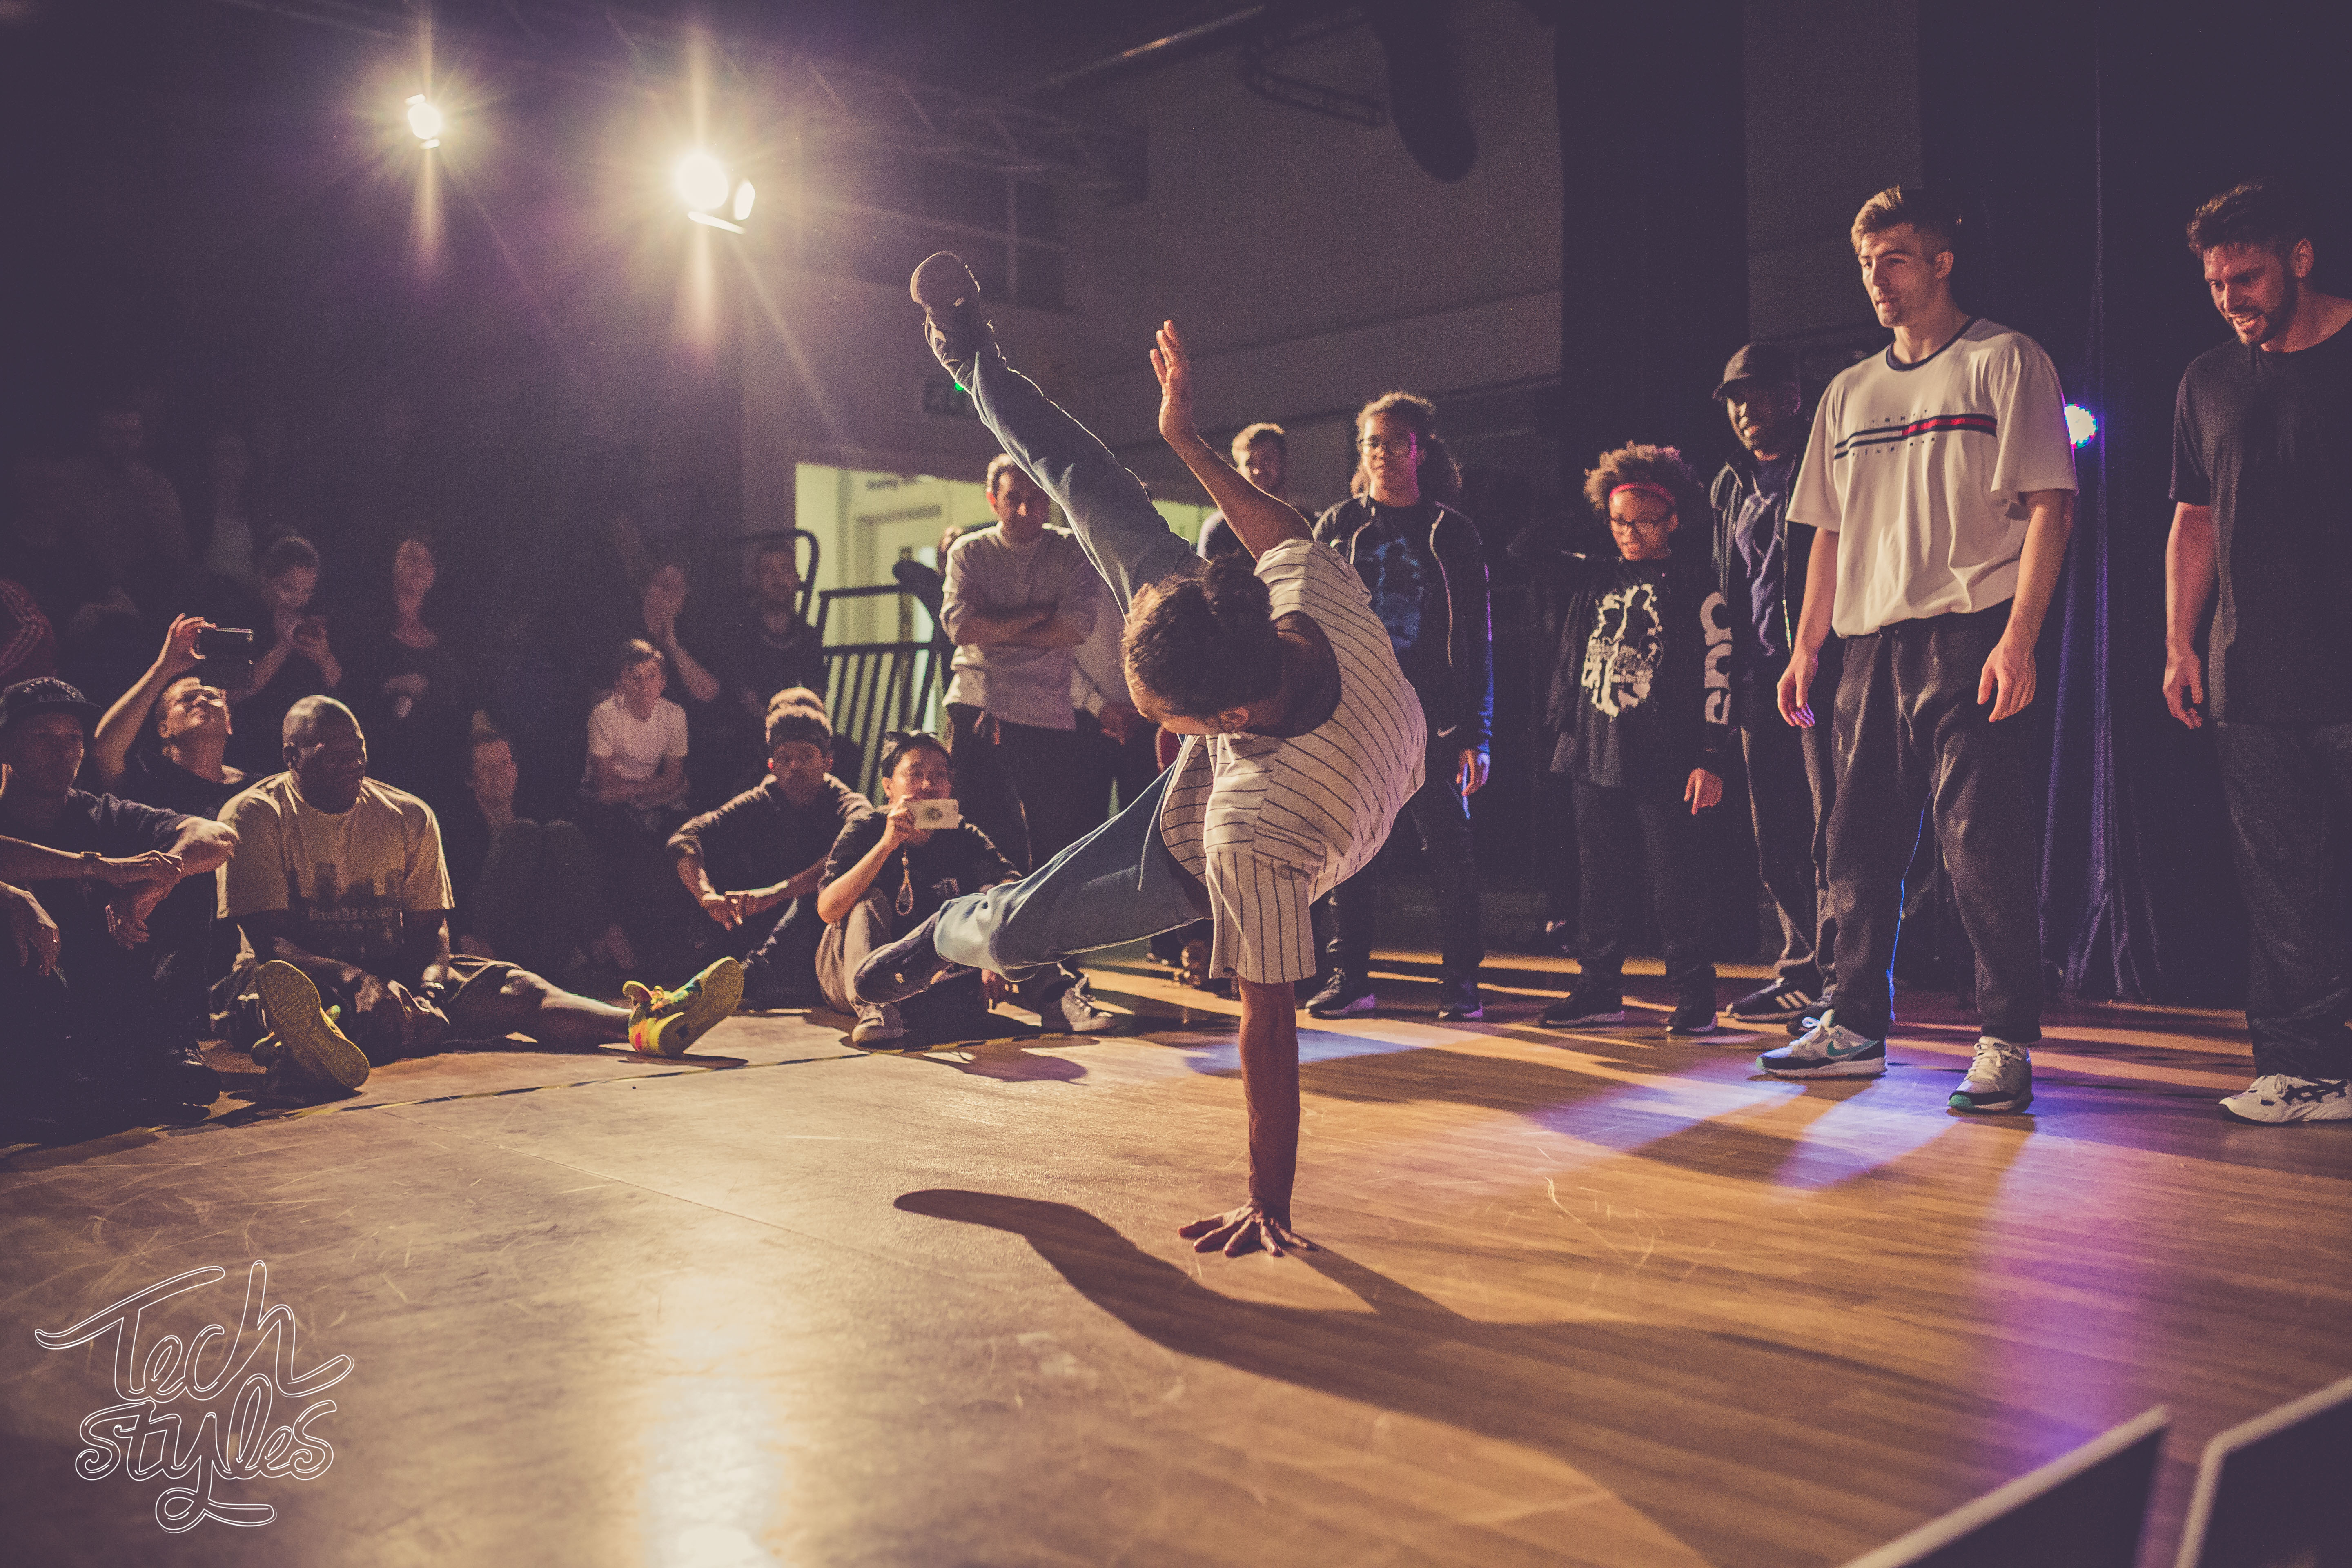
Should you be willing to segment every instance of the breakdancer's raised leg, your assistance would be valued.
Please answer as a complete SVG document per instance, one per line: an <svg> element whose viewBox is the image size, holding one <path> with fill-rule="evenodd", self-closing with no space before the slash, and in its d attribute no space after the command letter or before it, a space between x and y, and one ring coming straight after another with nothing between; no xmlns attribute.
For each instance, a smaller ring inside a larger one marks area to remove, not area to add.
<svg viewBox="0 0 2352 1568"><path fill-rule="evenodd" d="M1237 473L1201 438L1193 420L1189 364L1172 322L1162 327L1150 358L1163 390L1160 432L1223 509L1249 553L1205 563L1159 517L1140 482L1093 436L1004 362L964 264L945 252L927 259L911 280L934 353L972 396L982 419L1027 473L1060 505L1127 614L1122 652L1139 710L1186 741L1177 762L1132 805L1024 879L953 900L909 936L874 953L856 978L862 1001L894 1003L969 966L1016 978L1070 954L1144 938L1208 914L1213 922L1212 974L1237 979L1251 1160L1248 1202L1181 1229L1202 1250L1279 1252L1301 1243L1290 1230L1299 1115L1294 983L1318 968L1309 904L1370 859L1423 775L1424 718L1356 572L1330 548L1312 542L1305 518Z"/></svg>

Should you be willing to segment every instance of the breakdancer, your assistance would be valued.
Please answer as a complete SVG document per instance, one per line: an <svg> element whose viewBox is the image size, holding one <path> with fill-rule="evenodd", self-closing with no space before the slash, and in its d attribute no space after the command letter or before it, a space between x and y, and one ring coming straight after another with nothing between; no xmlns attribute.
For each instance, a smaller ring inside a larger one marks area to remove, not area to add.
<svg viewBox="0 0 2352 1568"><path fill-rule="evenodd" d="M1318 969L1308 906L1373 858L1402 803L1423 784L1425 721L1357 573L1331 548L1313 542L1307 519L1236 472L1197 433L1188 360L1172 321L1162 326L1150 359L1163 391L1160 431L1222 509L1246 551L1206 562L1157 514L1142 484L1094 437L1005 363L982 309L978 287L959 257L940 252L922 263L910 282L930 346L1013 458L1060 506L1126 615L1122 653L1135 704L1145 717L1185 739L1177 761L1128 808L1025 878L951 900L909 935L872 953L855 979L862 1002L893 1004L971 967L1015 980L1072 953L1129 942L1208 917L1213 922L1212 977L1234 976L1241 996L1241 1057L1249 1124L1249 1192L1244 1205L1181 1228L1201 1251L1281 1253L1307 1244L1290 1228L1299 1117L1295 984Z"/></svg>

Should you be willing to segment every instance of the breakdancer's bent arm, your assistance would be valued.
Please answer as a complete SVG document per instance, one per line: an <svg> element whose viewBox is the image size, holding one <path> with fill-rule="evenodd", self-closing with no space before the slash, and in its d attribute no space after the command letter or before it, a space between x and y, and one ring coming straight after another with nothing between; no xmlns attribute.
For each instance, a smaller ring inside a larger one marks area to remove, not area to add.
<svg viewBox="0 0 2352 1568"><path fill-rule="evenodd" d="M1249 1202L1239 1208L1182 1226L1179 1236L1195 1240L1195 1251L1222 1251L1235 1258L1261 1247L1276 1258L1292 1249L1312 1249L1312 1245L1291 1230L1290 1215L1300 1124L1299 1068L1295 994L1292 982L1262 983L1237 982L1241 1004L1240 1049L1248 1120Z"/></svg>
<svg viewBox="0 0 2352 1568"><path fill-rule="evenodd" d="M1312 538L1311 524L1298 510L1265 492L1232 466L1200 437L1193 414L1189 362L1173 321L1162 323L1150 359L1164 393L1159 425L1163 437L1208 491L1254 559L1286 540Z"/></svg>

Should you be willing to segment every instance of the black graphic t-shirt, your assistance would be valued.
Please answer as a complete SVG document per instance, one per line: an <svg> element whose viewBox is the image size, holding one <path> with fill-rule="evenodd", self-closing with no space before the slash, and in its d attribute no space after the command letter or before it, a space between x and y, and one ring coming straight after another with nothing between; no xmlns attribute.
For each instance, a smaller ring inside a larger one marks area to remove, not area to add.
<svg viewBox="0 0 2352 1568"><path fill-rule="evenodd" d="M2210 641L2210 710L2219 721L2289 725L2352 722L2352 663L2341 652L2342 622L2352 599L2352 328L2299 352L2273 353L2232 342L2194 359L2182 378L2177 401L2171 491L2176 502L2211 508L2220 595Z"/></svg>
<svg viewBox="0 0 2352 1568"><path fill-rule="evenodd" d="M1560 661L1554 680L1552 721L1559 732L1553 771L1596 785L1678 791L1695 766L1719 772L1730 741L1730 665L1733 620L1723 595L1702 575L1670 558L1657 561L1594 561L1587 563L1563 626Z"/></svg>
<svg viewBox="0 0 2352 1568"><path fill-rule="evenodd" d="M1015 878L1015 870L983 832L967 823L956 829L933 832L929 844L907 846L885 862L872 887L891 900L898 920L893 935L903 934L939 910L946 900ZM823 872L823 884L830 884L849 870L881 840L887 829L887 812L877 809L851 822L835 839Z"/></svg>

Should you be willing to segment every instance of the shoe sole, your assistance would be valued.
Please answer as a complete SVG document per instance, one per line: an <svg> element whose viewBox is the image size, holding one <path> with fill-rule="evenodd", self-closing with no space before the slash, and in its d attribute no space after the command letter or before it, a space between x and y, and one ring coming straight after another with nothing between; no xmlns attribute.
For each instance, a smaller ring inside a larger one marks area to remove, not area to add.
<svg viewBox="0 0 2352 1568"><path fill-rule="evenodd" d="M911 299L929 312L949 310L963 300L979 296L978 284L966 264L958 254L942 250L925 258L910 276L909 291Z"/></svg>
<svg viewBox="0 0 2352 1568"><path fill-rule="evenodd" d="M2352 1114L2300 1115L2273 1118L2247 1115L2230 1105L2226 1100L2215 1102L2231 1119L2245 1124L2267 1126L2281 1126L2315 1122L2352 1121Z"/></svg>
<svg viewBox="0 0 2352 1568"><path fill-rule="evenodd" d="M1483 1021L1485 1010L1482 1005L1478 1008L1465 1010L1440 1010L1437 1015L1438 1022Z"/></svg>
<svg viewBox="0 0 2352 1568"><path fill-rule="evenodd" d="M1790 1079L1841 1078L1874 1078L1883 1076L1887 1068L1884 1058L1863 1060L1824 1062L1817 1066L1801 1068L1789 1065L1774 1066L1765 1063L1760 1057L1757 1063L1758 1069L1769 1076Z"/></svg>
<svg viewBox="0 0 2352 1568"><path fill-rule="evenodd" d="M256 972L255 986L267 1017L282 1047L290 1052L308 1071L347 1090L356 1090L366 1083L371 1068L366 1056L325 1016L319 992L309 976L290 963L272 959Z"/></svg>
<svg viewBox="0 0 2352 1568"><path fill-rule="evenodd" d="M1332 1019L1370 1016L1377 1012L1379 1005L1376 998L1367 997L1354 1000L1339 1006L1321 1006L1310 1005L1306 1009L1310 1016L1318 1019Z"/></svg>
<svg viewBox="0 0 2352 1568"><path fill-rule="evenodd" d="M2021 1095L2006 1100L1976 1101L1963 1093L1956 1092L1948 1100L1948 1108L1954 1111L1969 1114L1992 1114L2021 1112L2032 1103L2033 1095L2029 1091Z"/></svg>
<svg viewBox="0 0 2352 1568"><path fill-rule="evenodd" d="M1784 1023L1805 1014L1805 1009L1777 1008L1744 1011L1734 1007L1726 1009L1726 1016L1739 1023L1760 1024ZM1810 1015L1817 1017L1818 1012Z"/></svg>
<svg viewBox="0 0 2352 1568"><path fill-rule="evenodd" d="M1667 1032L1670 1037L1698 1037L1711 1035L1720 1032L1720 1025L1714 1019L1703 1025L1692 1026L1668 1026Z"/></svg>
<svg viewBox="0 0 2352 1568"><path fill-rule="evenodd" d="M1622 1009L1614 1012L1596 1013L1568 1018L1539 1017L1538 1026L1549 1027L1576 1027L1600 1024L1621 1024L1626 1022L1627 1015Z"/></svg>

